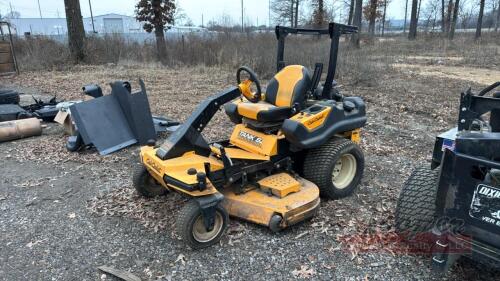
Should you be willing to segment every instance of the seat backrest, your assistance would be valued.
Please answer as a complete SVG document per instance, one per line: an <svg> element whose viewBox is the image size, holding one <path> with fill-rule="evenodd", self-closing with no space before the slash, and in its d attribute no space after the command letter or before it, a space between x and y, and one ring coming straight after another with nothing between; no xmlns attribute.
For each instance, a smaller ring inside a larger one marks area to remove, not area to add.
<svg viewBox="0 0 500 281"><path fill-rule="evenodd" d="M311 85L311 77L309 71L306 67L299 65L290 65L285 67L274 76L268 83L265 96L265 100L270 103L280 107L290 107L297 103L301 104L305 101L306 93L309 89Z"/></svg>

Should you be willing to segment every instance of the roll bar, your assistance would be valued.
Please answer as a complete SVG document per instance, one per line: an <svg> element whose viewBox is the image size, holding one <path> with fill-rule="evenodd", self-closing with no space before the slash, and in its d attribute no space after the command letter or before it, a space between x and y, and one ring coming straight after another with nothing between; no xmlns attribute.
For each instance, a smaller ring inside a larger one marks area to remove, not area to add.
<svg viewBox="0 0 500 281"><path fill-rule="evenodd" d="M277 73L285 66L284 59L285 38L290 34L317 35L329 35L331 42L327 75L322 94L323 98L329 98L334 78L336 72L337 60L339 45L339 39L341 35L357 33L358 31L358 27L331 22L327 29L315 29L295 28L280 26L276 26L275 31L278 42L277 59Z"/></svg>

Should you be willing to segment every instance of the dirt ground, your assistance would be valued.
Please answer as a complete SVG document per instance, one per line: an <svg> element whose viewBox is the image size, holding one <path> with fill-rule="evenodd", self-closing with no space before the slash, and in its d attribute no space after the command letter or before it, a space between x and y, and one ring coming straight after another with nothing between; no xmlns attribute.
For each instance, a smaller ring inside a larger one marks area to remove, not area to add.
<svg viewBox="0 0 500 281"><path fill-rule="evenodd" d="M0 172L0 280L116 280L96 269L103 264L131 272L145 280L284 280L295 278L363 280L494 280L498 273L466 261L460 261L445 277L432 273L428 256L406 254L388 249L382 245L364 246L342 243L343 239L371 235L383 237L394 233L394 209L400 188L414 167L429 164L435 134L455 125L459 93L470 85L476 90L485 85L486 81L473 79L482 75L468 75L469 79L455 78L456 66L447 70L445 61L438 65L418 65L413 60L411 68L404 65L408 61L399 61L394 70L383 74L376 86L340 85L344 95L361 95L367 104L368 123L362 133L366 162L365 174L359 189L352 197L336 201L322 200L319 214L311 220L275 235L265 228L234 219L219 245L199 251L191 251L174 233L176 216L185 199L173 194L151 200L139 198L131 187L131 169L138 161L138 147L132 147L102 158L93 150L76 153L66 152L63 130L56 124L48 124L42 136L0 144L1 165ZM134 81L144 78L154 114L185 120L201 100L217 91L235 83L233 72L212 68L186 68L172 69L109 65L97 67L82 66L63 72L27 72L17 77L0 79L2 87L16 87L25 93L45 96L57 95L60 100L82 99L81 86L90 83L99 83L108 91L107 83L117 79ZM232 126L220 112L205 133L210 140L225 137Z"/></svg>

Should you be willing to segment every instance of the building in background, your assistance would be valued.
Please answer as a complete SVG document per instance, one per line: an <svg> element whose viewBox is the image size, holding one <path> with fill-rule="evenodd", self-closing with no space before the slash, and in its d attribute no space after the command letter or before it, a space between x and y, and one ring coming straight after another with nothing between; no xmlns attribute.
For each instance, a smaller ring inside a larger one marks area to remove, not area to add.
<svg viewBox="0 0 500 281"><path fill-rule="evenodd" d="M33 35L65 35L67 32L66 18L14 18L16 19L9 19L13 28L13 33L20 35L30 34ZM94 26L96 33L100 34L119 33L144 33L140 23L134 17L128 16L111 13L94 17ZM83 19L84 28L87 33L93 33L92 19L88 17Z"/></svg>

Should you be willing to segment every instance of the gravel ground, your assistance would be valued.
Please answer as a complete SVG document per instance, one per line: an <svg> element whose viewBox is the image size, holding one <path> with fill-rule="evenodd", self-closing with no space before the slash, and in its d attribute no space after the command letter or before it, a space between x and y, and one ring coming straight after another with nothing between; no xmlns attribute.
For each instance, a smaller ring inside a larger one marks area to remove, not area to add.
<svg viewBox="0 0 500 281"><path fill-rule="evenodd" d="M319 216L275 235L266 228L232 219L229 228L219 245L199 251L191 251L174 233L176 214L185 200L176 194L150 200L139 198L131 188L131 169L138 160L138 147L131 147L109 156L101 157L93 150L72 154L65 150L62 129L56 124L47 124L43 136L0 144L2 158L0 186L0 280L116 280L112 276L104 274L96 268L105 265L131 272L144 280L277 280L299 279L396 280L427 280L456 279L492 280L499 274L465 261L458 262L446 276L439 276L431 271L428 256L409 255L382 245L361 243L359 239L369 236L383 237L393 234L394 207L401 186L414 167L429 162L435 134L453 125L460 91L470 84L475 88L481 85L466 81L417 75L404 70L383 74L383 79L374 87L342 85L344 94L362 96L367 104L369 121L363 132L362 144L367 162L364 177L358 191L352 197L336 201L322 200ZM24 73L17 77L0 81L3 85L46 96L57 94L60 99L80 99L80 86L91 82L104 84L115 79L135 81L139 77L144 78L154 113L184 120L204 97L233 83L233 73L211 68L162 69L116 66L98 67L78 67L66 72L40 72ZM209 139L221 138L229 132L231 126L222 112L216 116L206 133ZM341 241L358 241L352 244Z"/></svg>

